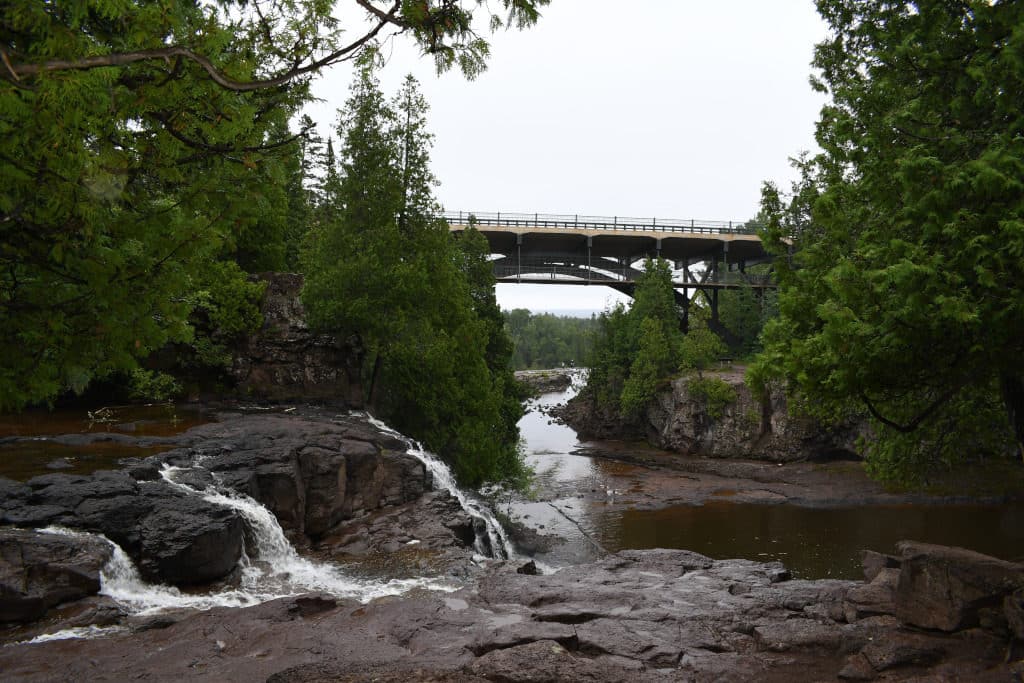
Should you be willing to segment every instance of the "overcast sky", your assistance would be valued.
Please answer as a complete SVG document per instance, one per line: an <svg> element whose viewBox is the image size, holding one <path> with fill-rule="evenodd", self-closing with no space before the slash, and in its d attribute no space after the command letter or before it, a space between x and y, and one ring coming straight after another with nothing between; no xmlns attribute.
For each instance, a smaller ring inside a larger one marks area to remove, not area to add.
<svg viewBox="0 0 1024 683"><path fill-rule="evenodd" d="M785 184L793 177L787 158L814 147L813 128L824 98L808 86L813 46L827 33L810 0L553 0L536 27L523 32L503 31L491 36L492 52L488 70L471 82L455 71L437 77L430 57L420 57L404 37L387 43L388 63L379 77L389 97L407 73L416 75L430 104L429 125L435 136L431 165L441 184L436 193L445 209L734 220L742 221L756 215L761 182L769 178ZM605 287L498 285L501 306L536 310L601 309L619 296ZM308 108L324 135L333 130L337 111L347 97L351 68L341 64L314 83L314 94L325 101Z"/></svg>

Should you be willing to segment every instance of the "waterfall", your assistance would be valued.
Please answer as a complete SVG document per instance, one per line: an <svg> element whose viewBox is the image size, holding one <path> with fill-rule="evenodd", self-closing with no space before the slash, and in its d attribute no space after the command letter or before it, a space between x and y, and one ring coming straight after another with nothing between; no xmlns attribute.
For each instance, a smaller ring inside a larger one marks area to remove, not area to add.
<svg viewBox="0 0 1024 683"><path fill-rule="evenodd" d="M198 495L208 502L233 509L239 513L248 528L243 555L240 561L241 584L237 592L253 602L260 602L285 596L311 592L323 592L335 595L355 598L363 602L387 595L397 595L418 587L434 590L456 590L450 584L432 579L393 579L386 582L360 579L348 576L337 566L311 560L301 557L285 535L277 519L269 509L246 495L233 491L223 492L211 487L202 491L175 481L176 474L190 469L165 465L160 475L171 485L192 495Z"/></svg>
<svg viewBox="0 0 1024 683"><path fill-rule="evenodd" d="M451 469L435 455L382 422L366 413L355 413L382 431L403 441L407 448L406 452L421 461L432 475L435 489L440 488L446 490L457 499L461 506L474 520L474 529L479 525L486 529L483 537L478 530L475 545L476 551L482 555L487 555L500 559L513 559L517 556L505 531L492 512L484 503L469 496L457 485Z"/></svg>
<svg viewBox="0 0 1024 683"><path fill-rule="evenodd" d="M268 508L242 493L210 487L201 490L175 480L179 474L201 467L202 457L190 467L163 466L161 476L165 482L189 495L199 496L207 502L233 509L241 516L248 530L239 564L240 576L235 585L225 585L203 593L183 593L175 587L150 583L143 578L132 560L120 546L102 535L56 527L41 529L46 533L98 538L111 545L112 555L100 572L100 594L110 597L130 615L146 615L168 610L204 610L216 607L243 607L279 598L311 592L322 592L366 602L379 597L402 594L417 588L447 591L458 590L450 583L432 578L379 580L350 577L336 566L303 558L290 543L276 518ZM449 468L435 456L371 417L365 416L371 423L407 444L407 452L420 460L431 473L436 486L448 490L485 533L477 533L476 549L481 554L507 558L514 556L506 534L489 509L459 489ZM68 629L39 636L30 642L69 638L97 637L124 629L120 626L105 628L93 627Z"/></svg>

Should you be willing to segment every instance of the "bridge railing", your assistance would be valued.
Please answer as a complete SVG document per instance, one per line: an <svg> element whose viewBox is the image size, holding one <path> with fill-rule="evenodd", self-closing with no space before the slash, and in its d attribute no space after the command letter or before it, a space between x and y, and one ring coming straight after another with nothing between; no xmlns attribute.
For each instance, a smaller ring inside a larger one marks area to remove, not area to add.
<svg viewBox="0 0 1024 683"><path fill-rule="evenodd" d="M752 221L719 221L688 219L665 219L653 217L596 216L573 214L560 214L446 211L441 216L451 224L467 224L472 217L478 225L504 227L537 227L570 229L579 228L620 231L649 231L712 234L755 234L759 225Z"/></svg>

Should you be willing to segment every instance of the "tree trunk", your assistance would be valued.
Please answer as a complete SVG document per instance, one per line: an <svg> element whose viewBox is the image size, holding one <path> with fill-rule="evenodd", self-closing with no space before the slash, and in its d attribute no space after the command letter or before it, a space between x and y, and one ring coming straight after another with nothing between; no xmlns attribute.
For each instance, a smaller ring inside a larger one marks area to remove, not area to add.
<svg viewBox="0 0 1024 683"><path fill-rule="evenodd" d="M1019 457L1024 458L1024 376L1007 373L1001 373L1000 378L1001 390L1009 421L1014 433Z"/></svg>
<svg viewBox="0 0 1024 683"><path fill-rule="evenodd" d="M367 406L372 408L373 404L374 392L382 361L382 353L378 350L375 355L375 359L371 376L370 381L369 393L367 399Z"/></svg>

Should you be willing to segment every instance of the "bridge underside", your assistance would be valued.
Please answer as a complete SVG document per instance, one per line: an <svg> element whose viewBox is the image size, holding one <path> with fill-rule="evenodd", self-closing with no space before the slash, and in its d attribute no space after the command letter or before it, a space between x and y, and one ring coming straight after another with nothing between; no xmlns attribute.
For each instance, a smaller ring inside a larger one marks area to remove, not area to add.
<svg viewBox="0 0 1024 683"><path fill-rule="evenodd" d="M775 287L770 276L747 274L746 266L771 261L759 238L754 234L737 231L691 231L684 227L667 229L656 226L577 228L564 222L551 225L528 225L521 221L516 225L475 225L487 239L492 253L494 273L499 283L518 283L576 285L605 285L632 297L637 278L642 274L642 259L660 257L672 262L675 272L675 294L685 330L691 301L700 291L710 306L713 325L718 321L718 290L732 288L751 287L758 291ZM465 229L465 225L451 224L451 231L458 232Z"/></svg>

